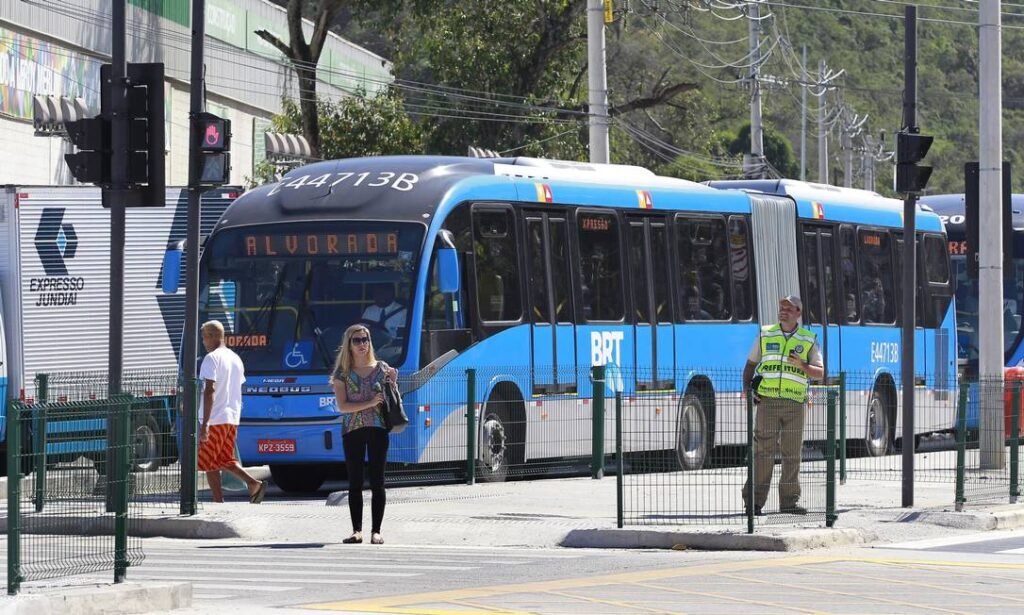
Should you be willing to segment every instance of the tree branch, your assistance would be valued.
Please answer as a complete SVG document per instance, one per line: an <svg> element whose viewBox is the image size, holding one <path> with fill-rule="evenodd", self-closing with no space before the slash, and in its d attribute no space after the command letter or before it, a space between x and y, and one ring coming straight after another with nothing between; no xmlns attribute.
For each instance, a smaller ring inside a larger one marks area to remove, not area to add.
<svg viewBox="0 0 1024 615"><path fill-rule="evenodd" d="M310 52L310 56L309 60L314 64L318 62L329 31L330 26L338 12L342 7L344 0L324 0L321 5L315 23L309 47Z"/></svg>
<svg viewBox="0 0 1024 615"><path fill-rule="evenodd" d="M291 48L273 34L266 30L256 30L254 33L283 53L288 58L293 59Z"/></svg>
<svg viewBox="0 0 1024 615"><path fill-rule="evenodd" d="M685 83L685 82L655 89L651 96L634 99L623 104L609 108L609 115L614 116L641 109L645 109L665 103L679 94L698 89L699 85L695 83Z"/></svg>

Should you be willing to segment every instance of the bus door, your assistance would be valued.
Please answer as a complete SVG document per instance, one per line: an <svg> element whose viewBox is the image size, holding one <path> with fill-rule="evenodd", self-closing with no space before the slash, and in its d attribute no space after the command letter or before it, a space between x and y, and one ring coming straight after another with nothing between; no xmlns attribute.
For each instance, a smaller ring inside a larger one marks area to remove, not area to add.
<svg viewBox="0 0 1024 615"><path fill-rule="evenodd" d="M821 348L826 373L827 383L837 384L839 375L842 370L841 359L841 348L839 303L836 291L838 287L836 275L836 254L833 228L804 225L802 235L802 246L804 262L803 324L816 334Z"/></svg>
<svg viewBox="0 0 1024 615"><path fill-rule="evenodd" d="M570 275L568 224L565 214L529 211L525 215L526 230L527 276L530 281L531 367L533 395L577 393L575 334L572 282Z"/></svg>
<svg viewBox="0 0 1024 615"><path fill-rule="evenodd" d="M664 219L647 216L628 216L629 232L629 275L631 286L632 314L628 322L634 325L636 391L670 390L675 388L674 367L675 332L669 266L670 260L668 231Z"/></svg>

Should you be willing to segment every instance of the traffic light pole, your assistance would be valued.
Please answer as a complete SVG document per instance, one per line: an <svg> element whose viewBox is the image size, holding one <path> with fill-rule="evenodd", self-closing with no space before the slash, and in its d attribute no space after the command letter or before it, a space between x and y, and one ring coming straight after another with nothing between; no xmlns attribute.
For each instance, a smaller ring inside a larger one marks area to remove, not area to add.
<svg viewBox="0 0 1024 615"><path fill-rule="evenodd" d="M124 194L128 187L128 153L129 129L127 116L128 104L126 93L126 0L115 0L112 4L112 44L110 97L111 125L111 177L112 183L110 192L111 240L108 377L110 394L120 394L123 362L123 307L124 285L125 211Z"/></svg>
<svg viewBox="0 0 1024 615"><path fill-rule="evenodd" d="M196 468L196 433L198 416L197 397L190 388L197 375L198 309L198 272L200 233L200 215L202 188L199 181L200 175L198 148L201 135L197 134L197 125L193 120L203 111L204 93L203 71L204 65L205 19L205 0L192 0L192 36L190 93L189 189L186 240L186 295L185 318L182 347L182 369L184 389L183 412L184 445L180 455L182 465L180 511L184 516L196 514L195 490Z"/></svg>
<svg viewBox="0 0 1024 615"><path fill-rule="evenodd" d="M915 387L914 360L915 356L916 246L916 194L908 192L905 196L904 207L902 294L902 345L901 368L902 396L902 507L912 507L914 503L914 484L915 408L914 401ZM909 133L917 133L916 114L917 80L916 5L905 6L905 14L904 127Z"/></svg>

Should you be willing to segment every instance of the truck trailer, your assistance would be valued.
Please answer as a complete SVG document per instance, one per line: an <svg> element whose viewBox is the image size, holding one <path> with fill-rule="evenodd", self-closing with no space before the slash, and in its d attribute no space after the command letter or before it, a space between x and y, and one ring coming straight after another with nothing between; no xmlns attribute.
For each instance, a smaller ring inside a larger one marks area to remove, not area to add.
<svg viewBox="0 0 1024 615"><path fill-rule="evenodd" d="M10 400L34 401L36 377L40 374L104 374L108 368L111 238L110 211L102 206L100 189L94 187L54 186L0 186L0 447L6 450ZM163 257L169 246L179 245L186 237L188 190L168 187L164 207L129 208L126 213L124 285L123 362L124 372L177 373L186 306L184 289L168 295L161 290ZM157 437L175 430L175 387L146 391L146 407L154 410L133 428L135 437L151 444L135 452L137 469L153 469L177 456L175 438ZM46 459L53 462L85 456L95 460L99 468L106 445L102 424L98 430L95 421L68 421L66 425L51 425L49 430L62 436L46 443ZM205 193L202 200L201 234L204 239L229 204L241 193L241 189L226 187Z"/></svg>

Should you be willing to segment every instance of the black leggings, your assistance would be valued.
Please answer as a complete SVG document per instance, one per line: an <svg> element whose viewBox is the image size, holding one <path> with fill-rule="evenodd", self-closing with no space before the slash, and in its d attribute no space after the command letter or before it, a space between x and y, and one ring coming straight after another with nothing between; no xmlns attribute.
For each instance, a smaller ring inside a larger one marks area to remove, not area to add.
<svg viewBox="0 0 1024 615"><path fill-rule="evenodd" d="M379 534L384 514L386 501L384 485L384 473L386 457L389 444L389 435L385 430L377 427L363 427L343 435L343 443L349 482L348 499L353 532L362 532L364 469L366 465L365 461L368 452L369 479L372 495L372 532Z"/></svg>

